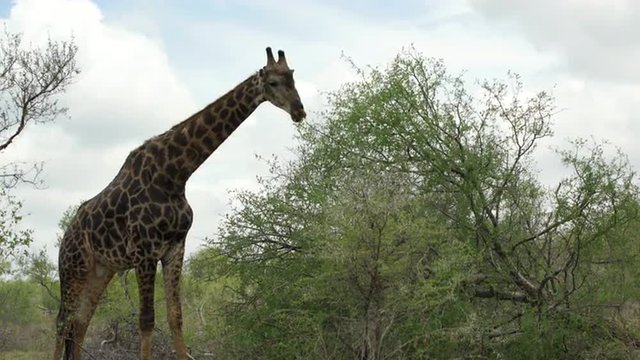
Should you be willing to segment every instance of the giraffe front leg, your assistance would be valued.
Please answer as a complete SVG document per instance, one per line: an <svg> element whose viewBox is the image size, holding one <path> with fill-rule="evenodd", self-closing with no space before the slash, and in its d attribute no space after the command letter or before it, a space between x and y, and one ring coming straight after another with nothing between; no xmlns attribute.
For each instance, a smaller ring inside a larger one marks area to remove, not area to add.
<svg viewBox="0 0 640 360"><path fill-rule="evenodd" d="M136 271L138 281L140 305L139 323L140 333L140 360L151 360L152 337L154 326L154 289L156 269L156 262L150 261L137 266Z"/></svg>
<svg viewBox="0 0 640 360"><path fill-rule="evenodd" d="M172 256L162 261L167 310L167 316L170 329L173 337L177 360L186 360L191 358L187 353L182 331L182 316L180 296L180 279L182 268L184 252L184 246L180 246Z"/></svg>

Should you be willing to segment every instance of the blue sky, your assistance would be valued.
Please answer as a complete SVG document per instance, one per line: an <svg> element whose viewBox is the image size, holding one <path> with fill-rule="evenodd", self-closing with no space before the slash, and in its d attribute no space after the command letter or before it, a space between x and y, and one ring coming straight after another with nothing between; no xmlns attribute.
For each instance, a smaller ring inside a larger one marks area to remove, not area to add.
<svg viewBox="0 0 640 360"><path fill-rule="evenodd" d="M0 16L4 18L6 18L12 5L12 1L6 0L2 1L0 1Z"/></svg>
<svg viewBox="0 0 640 360"><path fill-rule="evenodd" d="M553 181L563 172L549 149L577 136L606 138L622 148L638 169L640 165L640 118L640 28L640 2L634 0L586 1L524 0L376 1L306 0L216 0L180 1L158 0L0 0L0 16L11 31L23 32L27 41L37 44L47 38L66 39L73 34L80 48L79 59L83 72L62 100L69 106L71 117L51 124L31 127L2 158L17 161L45 161L45 190L22 187L18 192L28 214L23 225L35 230L36 247L45 246L53 257L57 222L65 209L98 193L115 174L128 152L147 138L165 130L212 101L263 65L265 46L285 49L290 65L296 69L296 81L311 121L317 121L324 104L322 93L334 89L356 76L340 55L347 54L360 65L383 66L403 48L411 45L428 56L442 58L452 72L466 71L471 86L477 78L504 77L509 69L521 74L528 90L552 89L562 110L556 120L556 138L542 146L538 160L546 180ZM191 179L186 190L195 212L195 222L186 244L188 252L196 251L204 237L214 234L222 216L229 210L229 189L256 189L256 176L267 174L267 166L255 156L295 157L289 150L294 143L295 127L279 109L263 104Z"/></svg>

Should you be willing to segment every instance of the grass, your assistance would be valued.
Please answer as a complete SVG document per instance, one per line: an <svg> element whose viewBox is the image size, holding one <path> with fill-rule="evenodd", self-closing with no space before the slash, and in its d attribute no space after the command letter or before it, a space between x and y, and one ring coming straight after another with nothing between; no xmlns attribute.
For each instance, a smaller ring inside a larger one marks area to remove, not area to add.
<svg viewBox="0 0 640 360"><path fill-rule="evenodd" d="M51 355L44 352L34 351L11 351L9 352L4 352L0 353L0 360L36 360L48 358Z"/></svg>

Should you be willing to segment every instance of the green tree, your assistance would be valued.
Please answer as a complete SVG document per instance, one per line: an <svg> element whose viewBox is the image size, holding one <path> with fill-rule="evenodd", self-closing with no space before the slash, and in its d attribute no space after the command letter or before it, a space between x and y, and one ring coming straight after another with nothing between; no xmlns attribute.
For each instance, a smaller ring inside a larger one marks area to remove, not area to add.
<svg viewBox="0 0 640 360"><path fill-rule="evenodd" d="M24 216L21 213L22 203L13 196L8 189L0 186L0 275L11 272L11 261L10 257L15 254L19 248L31 242L31 230L17 230L16 228Z"/></svg>
<svg viewBox="0 0 640 360"><path fill-rule="evenodd" d="M289 163L275 163L260 192L238 192L238 206L227 218L211 245L222 254L210 262L213 269L236 280L229 285L227 305L222 309L227 329L227 357L278 358L451 358L469 356L516 358L591 358L606 353L613 357L630 355L638 325L620 317L623 308L637 296L638 249L633 240L638 224L638 187L626 157L604 143L576 140L557 152L569 174L554 187L542 185L533 155L541 139L552 136L551 121L555 112L553 97L544 91L527 96L518 76L510 74L507 81L483 81L471 92L462 77L449 74L442 63L410 50L400 53L386 69L356 69L361 78L329 96L330 106L319 121L300 128L299 158Z"/></svg>
<svg viewBox="0 0 640 360"><path fill-rule="evenodd" d="M71 206L64 211L61 218L58 223L58 227L60 231L58 232L56 242L56 247L59 247L64 234L68 228L72 221L79 208L84 201L82 201L77 205Z"/></svg>
<svg viewBox="0 0 640 360"><path fill-rule="evenodd" d="M58 280L57 265L51 261L45 249L41 249L38 251L25 251L23 254L16 256L17 263L20 270L20 274L30 281L41 286L44 293L43 306L51 312L57 311L60 299L59 294L59 285ZM58 247L63 236L81 204L68 207L64 212L58 224L59 230L57 241L55 246Z"/></svg>

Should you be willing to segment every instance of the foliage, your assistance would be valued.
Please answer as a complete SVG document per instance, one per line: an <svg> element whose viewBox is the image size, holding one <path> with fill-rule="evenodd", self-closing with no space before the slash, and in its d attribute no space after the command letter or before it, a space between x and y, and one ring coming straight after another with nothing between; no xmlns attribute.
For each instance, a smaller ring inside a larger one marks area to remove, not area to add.
<svg viewBox="0 0 640 360"><path fill-rule="evenodd" d="M32 239L30 230L17 230L17 227L22 219L21 209L23 204L9 193L8 189L0 187L0 275L9 273L11 269L10 257L15 255L18 249L29 244Z"/></svg>
<svg viewBox="0 0 640 360"><path fill-rule="evenodd" d="M2 324L15 323L13 324L27 323L31 321L35 318L37 313L34 311L38 292L37 285L22 281L4 281L0 283L0 321Z"/></svg>
<svg viewBox="0 0 640 360"><path fill-rule="evenodd" d="M32 253L27 253L23 256L19 257L17 261L22 275L32 283L40 285L42 292L42 300L41 305L42 309L52 314L58 311L60 298L59 295L59 284L57 280L57 268L50 260L45 250L41 249L40 251Z"/></svg>
<svg viewBox="0 0 640 360"><path fill-rule="evenodd" d="M637 248L632 241L638 225L638 190L626 157L605 144L578 139L557 153L570 173L553 188L540 183L533 155L540 140L552 135L551 120L555 112L553 97L544 91L527 96L518 76L511 73L508 81L482 81L472 97L461 76L450 76L442 63L409 50L400 54L386 69L357 69L361 79L330 95L331 108L323 114L323 120L300 128L299 159L289 163L275 163L260 192L239 192L236 197L240 205L227 217L212 245L219 254L210 260L211 270L231 278L224 313L228 358L447 358L469 356L523 358L542 354L528 349L544 348L547 358L589 357L606 350L628 355L635 332L615 314L637 297Z"/></svg>

